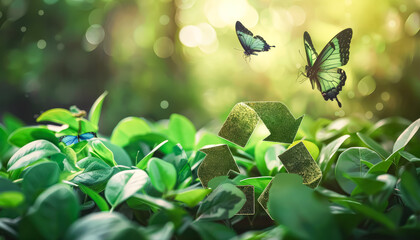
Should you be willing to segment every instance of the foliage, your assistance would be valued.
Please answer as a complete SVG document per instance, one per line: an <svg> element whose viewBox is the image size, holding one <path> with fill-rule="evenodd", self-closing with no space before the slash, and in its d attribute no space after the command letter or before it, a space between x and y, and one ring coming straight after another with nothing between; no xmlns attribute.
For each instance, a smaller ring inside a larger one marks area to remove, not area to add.
<svg viewBox="0 0 420 240"><path fill-rule="evenodd" d="M68 146L58 140L59 136L84 132L100 129L99 120L104 94L94 104L87 119L73 111L62 109L52 109L43 113L37 120L51 122L56 125L23 126L18 120L0 126L0 235L10 239L123 239L135 238L140 239L260 239L264 238L305 239L348 239L409 238L420 234L420 157L418 130L420 119L408 125L406 120L383 120L375 124L355 118L344 118L333 121L304 117L293 144L263 143L264 137L253 140L244 148L228 144L241 173L213 179L209 183L210 189L203 189L197 176L197 170L205 155L198 150L203 146L223 143L215 134L204 129L197 130L185 116L173 114L168 121L152 122L142 118L128 117L117 124L110 137L97 133L99 137ZM313 189L303 185L301 176L287 173L277 156L298 144L304 145L321 169L323 177L319 186ZM274 223L256 200L256 211L253 217L237 215L246 201L246 196L236 185L254 185L257 200L272 179L268 208ZM399 132L394 129L406 129Z"/></svg>

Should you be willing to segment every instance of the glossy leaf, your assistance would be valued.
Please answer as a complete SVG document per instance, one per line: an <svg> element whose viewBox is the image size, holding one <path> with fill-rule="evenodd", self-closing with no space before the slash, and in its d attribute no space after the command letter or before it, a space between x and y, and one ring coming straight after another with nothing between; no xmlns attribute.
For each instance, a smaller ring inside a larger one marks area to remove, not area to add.
<svg viewBox="0 0 420 240"><path fill-rule="evenodd" d="M151 182L153 185L158 191L163 193L172 190L176 184L177 174L175 167L170 163L169 163L157 158L152 158L148 163L147 169Z"/></svg>
<svg viewBox="0 0 420 240"><path fill-rule="evenodd" d="M109 166L114 166L118 164L115 162L113 152L106 147L102 142L102 141L98 139L94 139L96 140L91 141L91 145L93 150L94 155L99 158L105 161Z"/></svg>
<svg viewBox="0 0 420 240"><path fill-rule="evenodd" d="M321 152L319 158L319 164L322 171L324 173L329 169L332 163L332 158L339 148L344 142L346 140L351 136L347 135L344 135L325 146L321 149Z"/></svg>
<svg viewBox="0 0 420 240"><path fill-rule="evenodd" d="M128 117L120 121L114 129L110 138L112 143L117 145L123 147L129 144L130 143L130 139L134 137L139 135L143 135L149 133L151 130L149 126L146 122L146 121L140 118L134 117Z"/></svg>
<svg viewBox="0 0 420 240"><path fill-rule="evenodd" d="M16 207L23 203L25 199L24 195L21 191L18 185L7 179L1 178L0 179L0 208L9 208Z"/></svg>
<svg viewBox="0 0 420 240"><path fill-rule="evenodd" d="M145 185L149 176L142 170L127 170L118 173L111 177L106 186L105 191L105 197L107 201L111 204L112 208L114 208L121 203L133 195Z"/></svg>
<svg viewBox="0 0 420 240"><path fill-rule="evenodd" d="M52 186L57 183L58 183L60 175L60 170L56 162L44 162L35 165L29 168L25 173L23 177L22 185L22 189L29 200L31 202L40 194L46 189Z"/></svg>
<svg viewBox="0 0 420 240"><path fill-rule="evenodd" d="M190 207L194 207L195 206L207 196L212 190L211 189L207 189L197 188L199 189L194 189L181 192L176 195L175 200L182 202L186 204Z"/></svg>
<svg viewBox="0 0 420 240"><path fill-rule="evenodd" d="M385 159L386 158L391 154L387 152L387 151L383 149L381 145L380 145L375 141L366 135L362 133L357 133L358 137L369 147L377 153L383 158Z"/></svg>
<svg viewBox="0 0 420 240"><path fill-rule="evenodd" d="M145 239L145 236L139 231L137 226L133 224L121 214L117 213L102 212L100 213L93 213L86 216L80 219L72 225L66 234L64 240L83 239Z"/></svg>
<svg viewBox="0 0 420 240"><path fill-rule="evenodd" d="M46 121L64 125L69 125L70 128L77 130L79 129L79 124L75 117L73 116L71 112L65 109L57 108L43 112L37 119L37 122L44 122Z"/></svg>
<svg viewBox="0 0 420 240"><path fill-rule="evenodd" d="M169 131L168 133L170 138L175 142L180 143L183 148L189 150L194 148L195 142L195 138L196 130L194 126L191 122L190 120L183 116L178 114L173 114L170 116L169 125Z"/></svg>
<svg viewBox="0 0 420 240"><path fill-rule="evenodd" d="M404 148L417 132L419 130L420 126L420 119L419 119L414 122L407 128L404 131L398 138L394 144L393 148L393 152L396 152Z"/></svg>
<svg viewBox="0 0 420 240"><path fill-rule="evenodd" d="M61 152L60 149L50 142L45 140L36 140L26 145L18 150L11 158L8 163L8 171L9 171L25 167L34 162L42 158L46 158Z"/></svg>
<svg viewBox="0 0 420 240"><path fill-rule="evenodd" d="M362 162L365 161L374 164L382 162L381 158L378 154L371 150L366 148L356 147L354 148L350 148L345 151L339 156L335 170L336 179L341 188L347 193L351 193L356 186L356 184L345 176L357 176L364 177L370 168Z"/></svg>
<svg viewBox="0 0 420 240"><path fill-rule="evenodd" d="M91 123L97 127L99 122L103 102L108 93L106 90L94 103L91 108L89 112L89 116L88 118Z"/></svg>
<svg viewBox="0 0 420 240"><path fill-rule="evenodd" d="M80 183L79 188L93 200L101 211L109 211L109 207L105 200L97 193L93 190L88 187L85 186L81 184Z"/></svg>

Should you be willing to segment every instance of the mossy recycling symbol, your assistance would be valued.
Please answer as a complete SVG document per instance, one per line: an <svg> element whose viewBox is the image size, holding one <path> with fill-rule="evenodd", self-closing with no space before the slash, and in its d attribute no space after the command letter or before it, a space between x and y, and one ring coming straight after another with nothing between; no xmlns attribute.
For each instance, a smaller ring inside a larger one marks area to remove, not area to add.
<svg viewBox="0 0 420 240"><path fill-rule="evenodd" d="M292 143L294 140L304 116L295 119L289 110L283 103L274 101L270 102L264 101L257 101L255 102L241 102L235 105L229 114L218 135L223 138L233 143L242 147L246 146L259 121L263 123L270 132L270 135L263 140L268 141L282 143ZM300 142L278 156L288 173L294 173L302 176L304 185L314 188L321 182L322 172L308 151L304 144ZM227 176L230 171L239 172L239 169L227 145L223 144L220 145L211 145L201 149L206 155L198 170L198 176L204 188L208 187L208 182L215 177L222 176ZM270 183L257 200L268 214L267 206ZM255 205L253 186L249 185L245 193L248 201L252 201L252 205ZM247 211L242 209L238 214L243 214L250 215L254 214L254 207ZM251 202L244 205L251 205ZM252 191L248 190L252 187Z"/></svg>

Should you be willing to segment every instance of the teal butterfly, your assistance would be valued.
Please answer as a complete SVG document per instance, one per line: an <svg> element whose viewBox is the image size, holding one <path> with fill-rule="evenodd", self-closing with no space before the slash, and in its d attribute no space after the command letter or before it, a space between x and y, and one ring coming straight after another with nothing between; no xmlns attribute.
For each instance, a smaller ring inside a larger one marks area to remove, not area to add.
<svg viewBox="0 0 420 240"><path fill-rule="evenodd" d="M85 141L95 137L97 137L96 133L92 132L88 132L80 135L75 136L73 135L68 135L60 137L60 139L59 140L64 143L68 146L69 145L75 144L81 141Z"/></svg>
<svg viewBox="0 0 420 240"><path fill-rule="evenodd" d="M235 26L236 32L237 35L241 45L243 46L245 56L256 55L258 55L254 52L258 52L269 51L271 47L276 47L274 46L270 46L262 37L258 35L254 36L252 32L247 29L241 22L237 21Z"/></svg>
<svg viewBox="0 0 420 240"><path fill-rule="evenodd" d="M340 107L342 106L337 97L345 83L347 77L345 71L337 67L346 65L349 59L349 51L352 34L353 33L351 28L347 28L339 33L329 41L319 55L317 53L312 43L309 33L305 31L304 36L304 43L308 65L305 67L306 75L310 80L313 90L315 84L326 101L329 100L333 101L335 99Z"/></svg>

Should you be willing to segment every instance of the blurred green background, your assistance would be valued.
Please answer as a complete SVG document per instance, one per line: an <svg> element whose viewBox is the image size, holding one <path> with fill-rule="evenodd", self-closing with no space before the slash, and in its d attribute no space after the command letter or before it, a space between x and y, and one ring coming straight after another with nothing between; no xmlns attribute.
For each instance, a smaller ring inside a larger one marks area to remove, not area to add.
<svg viewBox="0 0 420 240"><path fill-rule="evenodd" d="M0 0L0 115L9 112L34 125L36 116L41 112L54 107L68 107L74 104L87 111L95 99L105 90L109 91L101 121L101 132L109 133L119 120L127 116L140 116L155 120L166 118L173 112L188 116L198 128L214 120L223 121L233 106L240 101L270 100L284 102L296 117L306 113L312 116L333 118L352 116L374 120L397 115L413 120L420 117L420 0L394 0L390 1L356 0L335 1L329 0L308 1L294 0L275 1L217 0L38 0ZM348 27L353 28L354 33L350 49L350 61L344 68L348 77L345 87L339 96L344 108L339 109L336 102L325 102L319 91L312 89L308 80L301 83L298 73L306 64L303 46L303 32L308 30L318 53L336 33ZM263 36L270 45L277 45L272 50L252 57L250 61L246 62L233 27L238 19L255 34Z"/></svg>

